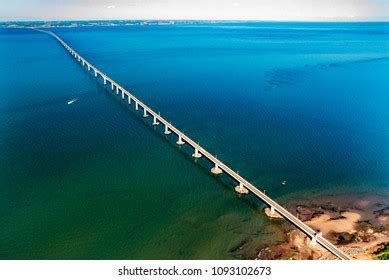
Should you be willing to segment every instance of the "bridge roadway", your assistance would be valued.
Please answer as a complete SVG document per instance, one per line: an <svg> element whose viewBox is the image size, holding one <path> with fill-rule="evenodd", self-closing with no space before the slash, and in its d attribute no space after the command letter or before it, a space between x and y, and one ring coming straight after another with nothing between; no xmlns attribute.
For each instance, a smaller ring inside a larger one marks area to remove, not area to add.
<svg viewBox="0 0 389 280"><path fill-rule="evenodd" d="M287 220L303 232L313 241L312 244L318 243L331 253L340 259L345 260L351 259L348 255L303 222L249 182L199 145L150 108L121 86L85 59L75 51L58 36L52 32L39 29L34 29L34 30L45 33L53 37L81 63L84 67L87 66L88 70L93 69L96 78L99 74L103 79L105 85L107 80L111 85L113 91L116 87L116 95L120 91L124 100L124 95L127 96L129 105L133 101L137 110L142 107L144 111L144 117L153 116L153 125L163 124L165 127L165 132L166 136L172 132L177 135L178 139L177 144L182 144L186 143L192 147L195 151L192 157L199 158L202 156L206 157L211 162L215 165L212 171L217 174L223 172L225 173L235 180L236 180L239 185L244 187L257 197L270 206L272 211L276 211Z"/></svg>

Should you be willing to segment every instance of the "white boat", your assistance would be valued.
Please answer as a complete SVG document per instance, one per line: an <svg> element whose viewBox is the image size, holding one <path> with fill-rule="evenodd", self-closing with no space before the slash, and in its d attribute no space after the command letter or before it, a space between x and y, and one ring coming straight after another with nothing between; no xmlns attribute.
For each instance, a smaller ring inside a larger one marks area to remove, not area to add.
<svg viewBox="0 0 389 280"><path fill-rule="evenodd" d="M77 98L76 98L74 99L73 99L67 102L68 106L69 105L77 101Z"/></svg>

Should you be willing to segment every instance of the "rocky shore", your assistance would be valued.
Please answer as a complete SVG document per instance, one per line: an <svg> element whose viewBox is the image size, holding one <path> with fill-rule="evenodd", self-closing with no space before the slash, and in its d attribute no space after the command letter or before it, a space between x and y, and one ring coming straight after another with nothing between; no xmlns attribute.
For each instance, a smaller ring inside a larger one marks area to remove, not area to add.
<svg viewBox="0 0 389 280"><path fill-rule="evenodd" d="M352 257L356 259L377 259L377 253L385 248L389 242L389 201L387 197L374 196L366 197L357 196L353 197L333 197L329 196L314 199L307 201L293 202L286 205L287 208L308 225L314 229L321 232L326 238L335 244ZM284 226L288 228L286 241L276 245L259 248L258 252L257 259L334 259L336 258L319 245L312 245L308 237L300 231L285 222ZM282 219L281 217L270 213L269 209L265 207L264 212L272 219Z"/></svg>

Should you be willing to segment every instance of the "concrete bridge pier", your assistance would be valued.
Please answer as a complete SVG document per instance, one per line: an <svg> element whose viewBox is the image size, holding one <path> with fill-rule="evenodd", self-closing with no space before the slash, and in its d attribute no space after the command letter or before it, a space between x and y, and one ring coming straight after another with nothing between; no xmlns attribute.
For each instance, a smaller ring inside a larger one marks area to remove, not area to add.
<svg viewBox="0 0 389 280"><path fill-rule="evenodd" d="M212 173L216 175L223 173L222 168L221 170L217 163L215 163L215 165L211 170Z"/></svg>
<svg viewBox="0 0 389 280"><path fill-rule="evenodd" d="M143 107L144 111L143 117L146 118L148 117L147 110L148 109L144 108Z"/></svg>
<svg viewBox="0 0 389 280"><path fill-rule="evenodd" d="M139 106L137 102L135 102L135 110L139 110Z"/></svg>
<svg viewBox="0 0 389 280"><path fill-rule="evenodd" d="M171 134L171 132L168 127L169 126L165 125L165 129L164 134L167 135Z"/></svg>
<svg viewBox="0 0 389 280"><path fill-rule="evenodd" d="M201 152L200 154L197 148L195 148L195 150L194 154L192 154L193 157L197 159L197 158L201 158L202 157Z"/></svg>
<svg viewBox="0 0 389 280"><path fill-rule="evenodd" d="M272 206L271 205L270 212L273 216L275 213L275 208Z"/></svg>
<svg viewBox="0 0 389 280"><path fill-rule="evenodd" d="M113 92L114 89L114 85L112 81L111 83L111 89Z"/></svg>
<svg viewBox="0 0 389 280"><path fill-rule="evenodd" d="M317 245L317 239L318 237L322 237L322 233L320 232L318 232L314 234L315 235L311 237L310 246L314 246Z"/></svg>
<svg viewBox="0 0 389 280"><path fill-rule="evenodd" d="M155 115L153 117L153 121L152 125L155 126L159 125L159 121L158 123L157 119Z"/></svg>
<svg viewBox="0 0 389 280"><path fill-rule="evenodd" d="M123 101L125 97L124 96L124 90L122 88L121 93L122 99Z"/></svg>
<svg viewBox="0 0 389 280"><path fill-rule="evenodd" d="M119 92L119 89L116 85L116 93L118 96Z"/></svg>
<svg viewBox="0 0 389 280"><path fill-rule="evenodd" d="M241 182L238 183L240 184L235 187L235 191L241 194L247 194L249 193L248 189L245 188Z"/></svg>
<svg viewBox="0 0 389 280"><path fill-rule="evenodd" d="M131 105L131 98L132 97L128 96L128 104Z"/></svg>
<svg viewBox="0 0 389 280"><path fill-rule="evenodd" d="M85 66L85 62L86 61L82 60L82 65Z"/></svg>
<svg viewBox="0 0 389 280"><path fill-rule="evenodd" d="M94 68L94 76L97 77L97 72Z"/></svg>
<svg viewBox="0 0 389 280"><path fill-rule="evenodd" d="M87 65L88 71L89 73L90 70L90 65L89 64Z"/></svg>
<svg viewBox="0 0 389 280"><path fill-rule="evenodd" d="M178 142L177 140L176 144L181 145L185 144L185 143L182 139L181 135L179 135Z"/></svg>
<svg viewBox="0 0 389 280"><path fill-rule="evenodd" d="M105 76L104 78L103 76L104 81L104 85L108 84L107 83Z"/></svg>

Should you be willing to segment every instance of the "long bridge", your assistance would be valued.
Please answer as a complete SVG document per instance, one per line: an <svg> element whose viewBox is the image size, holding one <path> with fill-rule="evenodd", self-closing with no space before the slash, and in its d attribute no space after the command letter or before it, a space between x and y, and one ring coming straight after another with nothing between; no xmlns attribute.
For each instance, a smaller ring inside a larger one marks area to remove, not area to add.
<svg viewBox="0 0 389 280"><path fill-rule="evenodd" d="M253 185L202 147L174 126L145 104L92 64L84 58L73 49L58 36L54 33L49 31L38 29L34 30L48 34L57 40L82 66L87 68L88 72L92 70L96 79L99 75L103 80L104 85L110 83L112 91L116 90L117 96L120 93L123 100L127 98L129 104L134 103L137 111L140 106L143 110L143 117L147 118L150 117L153 119L152 125L156 126L160 124L164 125L164 134L168 135L172 133L176 135L178 145L188 144L194 151L192 157L197 158L205 157L215 166L210 170L214 174L219 174L224 173L234 179L237 183L236 191L242 193L246 193L250 192L269 206L273 215L275 211L307 235L311 240L312 245L317 243L334 255L340 259L345 260L349 260L352 258L338 248L319 233L307 225L283 207Z"/></svg>

